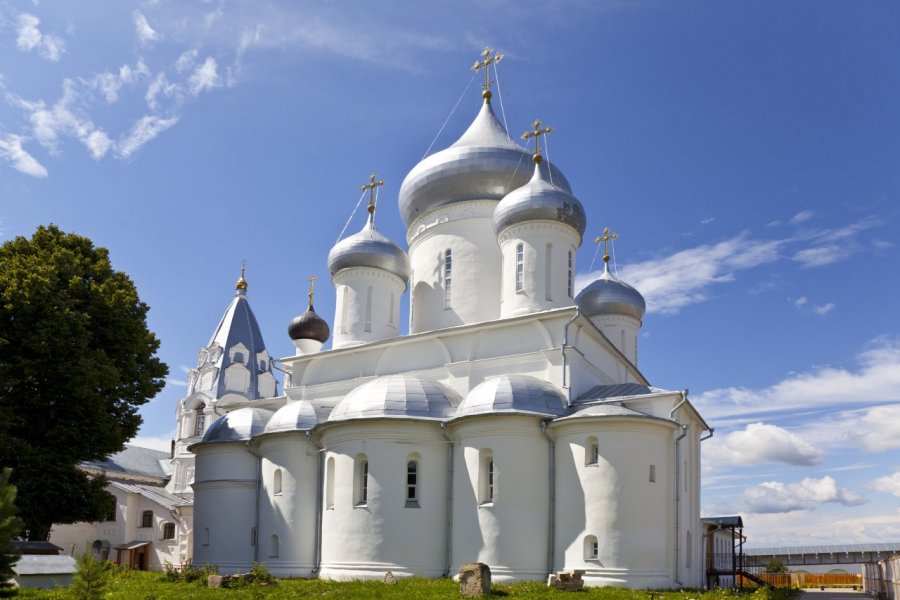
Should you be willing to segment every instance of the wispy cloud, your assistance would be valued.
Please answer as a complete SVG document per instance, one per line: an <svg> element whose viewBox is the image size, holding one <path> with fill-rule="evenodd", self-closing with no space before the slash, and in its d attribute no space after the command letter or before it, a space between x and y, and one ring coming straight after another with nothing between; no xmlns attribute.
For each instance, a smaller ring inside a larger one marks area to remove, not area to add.
<svg viewBox="0 0 900 600"><path fill-rule="evenodd" d="M175 124L179 118L173 118L165 119L152 115L146 115L133 124L132 128L120 139L116 143L116 152L117 156L127 159L132 157L142 146L156 137L161 133Z"/></svg>
<svg viewBox="0 0 900 600"><path fill-rule="evenodd" d="M795 214L789 221L792 224L797 224L805 222L811 219L815 215L814 211L810 210L805 210Z"/></svg>
<svg viewBox="0 0 900 600"><path fill-rule="evenodd" d="M40 20L36 16L26 13L21 13L18 18L16 46L19 50L27 52L34 50L46 59L52 62L58 62L65 51L65 44L60 36L42 33L38 27Z"/></svg>
<svg viewBox="0 0 900 600"><path fill-rule="evenodd" d="M813 307L813 312L819 316L823 316L827 314L833 310L837 305L833 303L827 303L823 305L818 305Z"/></svg>
<svg viewBox="0 0 900 600"><path fill-rule="evenodd" d="M814 510L819 504L836 503L846 506L855 506L865 503L866 499L859 494L845 488L840 488L832 476L825 476L820 479L806 478L796 483L786 483L775 481L764 482L746 489L741 496L742 510L752 514L767 513L782 513Z"/></svg>
<svg viewBox="0 0 900 600"><path fill-rule="evenodd" d="M16 170L27 175L40 178L45 178L49 175L47 169L22 147L23 137L13 134L8 134L0 138L0 157L9 164Z"/></svg>
<svg viewBox="0 0 900 600"><path fill-rule="evenodd" d="M205 61L194 70L188 81L188 88L191 94L195 96L205 91L211 90L221 85L221 80L218 73L218 68L216 60L211 57L207 57Z"/></svg>
<svg viewBox="0 0 900 600"><path fill-rule="evenodd" d="M139 11L134 11L133 16L133 20L137 37L140 42L145 45L157 40L159 36L156 30L151 27L146 17Z"/></svg>

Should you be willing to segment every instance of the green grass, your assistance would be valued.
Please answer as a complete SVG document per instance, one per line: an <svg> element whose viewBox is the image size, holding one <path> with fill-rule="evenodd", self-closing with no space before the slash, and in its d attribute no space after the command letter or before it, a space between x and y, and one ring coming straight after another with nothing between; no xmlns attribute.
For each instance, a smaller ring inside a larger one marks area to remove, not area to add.
<svg viewBox="0 0 900 600"><path fill-rule="evenodd" d="M383 599L387 600L460 598L459 584L449 579L434 580L413 578L400 579L395 585L386 585L377 581L334 582L318 580L282 579L273 587L250 586L240 589L208 589L202 582L180 583L164 581L162 574L134 571L119 571L113 576L108 600L153 600L262 599L313 598L351 600ZM577 594L553 590L540 583L523 582L514 584L494 584L490 597L515 599L584 598L611 600L651 600L647 591L614 588L589 588ZM704 592L684 590L664 592L659 600L727 600L740 597L727 589ZM51 600L69 600L73 598L64 587L53 590L21 590L17 598ZM760 590L740 596L747 600L793 600L797 592Z"/></svg>

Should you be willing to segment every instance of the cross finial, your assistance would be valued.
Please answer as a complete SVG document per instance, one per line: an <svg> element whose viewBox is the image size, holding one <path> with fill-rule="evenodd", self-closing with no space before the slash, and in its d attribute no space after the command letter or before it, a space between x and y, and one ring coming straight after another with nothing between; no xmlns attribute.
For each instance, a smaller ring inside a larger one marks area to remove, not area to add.
<svg viewBox="0 0 900 600"><path fill-rule="evenodd" d="M368 210L370 217L370 223L373 219L375 210L375 189L384 185L384 180L376 181L376 173L373 172L369 178L369 183L361 185L361 190L363 191L369 190L370 196Z"/></svg>
<svg viewBox="0 0 900 600"><path fill-rule="evenodd" d="M603 262L608 265L609 260L608 245L611 240L617 239L618 235L617 233L610 233L609 228L604 226L603 236L599 236L595 239L595 243L599 244L603 242L604 248Z"/></svg>
<svg viewBox="0 0 900 600"><path fill-rule="evenodd" d="M549 134L554 130L550 125L541 129L542 123L540 120L535 120L533 124L533 130L524 132L522 135L522 139L527 141L529 139L533 137L535 138L535 150L533 156L533 161L536 163L540 163L542 159L541 153L540 136Z"/></svg>
<svg viewBox="0 0 900 600"><path fill-rule="evenodd" d="M240 277L236 283L236 290L245 292L247 290L248 286L244 276L245 274L246 260L242 258L241 269L241 273Z"/></svg>
<svg viewBox="0 0 900 600"><path fill-rule="evenodd" d="M314 283L317 279L317 275L311 275L308 279L310 283L308 296L309 300L309 306L311 310L313 303L314 287Z"/></svg>
<svg viewBox="0 0 900 600"><path fill-rule="evenodd" d="M483 89L482 96L488 103L492 95L489 89L494 82L490 79L489 70L489 65L498 63L504 56L496 52L487 46L481 54L482 58L481 62L477 60L470 69L476 72L484 68L484 82L482 85ZM491 57L491 52L495 53Z"/></svg>

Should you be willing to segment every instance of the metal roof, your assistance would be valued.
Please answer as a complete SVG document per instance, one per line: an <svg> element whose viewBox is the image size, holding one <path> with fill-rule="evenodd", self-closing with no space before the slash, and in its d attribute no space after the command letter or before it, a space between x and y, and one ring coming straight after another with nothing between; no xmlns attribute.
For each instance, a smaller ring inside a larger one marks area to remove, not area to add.
<svg viewBox="0 0 900 600"><path fill-rule="evenodd" d="M507 228L517 224L533 221L553 221L565 224L577 231L580 239L583 235L586 225L586 216L583 206L579 200L569 192L545 180L539 164L535 164L533 177L528 183L507 194L495 209L493 217L493 226L495 234L499 236Z"/></svg>
<svg viewBox="0 0 900 600"><path fill-rule="evenodd" d="M895 554L900 553L900 542L896 543L881 543L834 545L799 546L779 547L743 548L746 555L785 555L818 554L861 553L874 553Z"/></svg>
<svg viewBox="0 0 900 600"><path fill-rule="evenodd" d="M170 453L131 445L126 445L124 450L109 456L106 460L88 461L81 463L83 467L103 470L107 472L109 477L115 477L116 473L135 475L145 475L165 478L170 475L169 466Z"/></svg>
<svg viewBox="0 0 900 600"><path fill-rule="evenodd" d="M263 432L268 421L273 415L272 411L254 407L246 407L228 413L214 421L205 433L202 439L202 443L245 441L258 434Z"/></svg>
<svg viewBox="0 0 900 600"><path fill-rule="evenodd" d="M63 548L47 541L29 540L11 540L9 545L19 550L21 554L57 554L63 550Z"/></svg>
<svg viewBox="0 0 900 600"><path fill-rule="evenodd" d="M110 485L127 493L138 494L170 510L172 510L180 506L190 505L191 501L167 492L164 488L146 485L128 484L112 481Z"/></svg>
<svg viewBox="0 0 900 600"><path fill-rule="evenodd" d="M269 420L265 428L265 433L270 433L286 431L307 431L313 429L318 423L318 418L315 409L309 401L305 400L298 400L300 401L290 402L281 408L277 410Z"/></svg>
<svg viewBox="0 0 900 600"><path fill-rule="evenodd" d="M738 515L736 516L706 517L701 518L701 523L707 524L718 525L724 527L736 527L743 528L742 517Z"/></svg>
<svg viewBox="0 0 900 600"><path fill-rule="evenodd" d="M466 396L456 411L455 417L461 417L479 414L508 413L522 413L552 416L559 416L565 414L565 398L559 390L548 382L523 374L510 374L490 378L474 387Z"/></svg>
<svg viewBox="0 0 900 600"><path fill-rule="evenodd" d="M73 574L77 569L76 561L73 557L65 555L22 555L12 568L13 572L17 575L40 575L63 574Z"/></svg>
<svg viewBox="0 0 900 600"><path fill-rule="evenodd" d="M343 421L368 418L384 418L445 419L452 416L459 402L459 397L454 391L435 381L421 379L411 374L395 374L380 377L360 385L344 397L334 408L328 418L329 422Z"/></svg>
<svg viewBox="0 0 900 600"><path fill-rule="evenodd" d="M584 403L611 398L628 397L634 396L649 395L664 392L663 390L636 383L624 383L626 384L597 385L579 396L574 403Z"/></svg>
<svg viewBox="0 0 900 600"><path fill-rule="evenodd" d="M218 370L213 392L216 398L220 398L230 391L226 387L224 372L226 368L232 364L231 348L239 343L246 347L249 355L241 361L249 369L250 381L247 391L243 395L252 400L260 398L258 383L258 378L260 371L257 358L258 354L266 350L265 343L255 316L249 305L245 290L238 289L222 317L208 344L207 349L215 344L223 350L217 361Z"/></svg>
<svg viewBox="0 0 900 600"><path fill-rule="evenodd" d="M608 269L608 264L606 264L602 275L582 290L575 298L575 302L583 314L589 317L606 314L621 314L630 316L641 322L646 312L646 303L643 297L636 289L612 275Z"/></svg>
<svg viewBox="0 0 900 600"><path fill-rule="evenodd" d="M143 541L137 540L127 543L114 546L114 549L119 550L130 550L142 547L152 543L148 541Z"/></svg>
<svg viewBox="0 0 900 600"><path fill-rule="evenodd" d="M631 417L656 418L649 415L615 404L600 404L596 405L591 405L584 407L575 406L576 412L554 420L559 421L590 417L614 417L618 416Z"/></svg>
<svg viewBox="0 0 900 600"><path fill-rule="evenodd" d="M344 269L358 267L366 267L378 269L391 273L401 279L406 287L410 278L411 268L407 253L395 243L378 231L375 227L371 218L359 232L340 241L330 250L327 260L329 271L333 276Z"/></svg>

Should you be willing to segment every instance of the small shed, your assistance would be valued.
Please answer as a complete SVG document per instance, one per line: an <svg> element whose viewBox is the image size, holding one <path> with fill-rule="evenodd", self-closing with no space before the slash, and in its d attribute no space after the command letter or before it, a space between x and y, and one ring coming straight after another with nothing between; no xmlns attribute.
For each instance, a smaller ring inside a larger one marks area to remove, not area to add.
<svg viewBox="0 0 900 600"><path fill-rule="evenodd" d="M72 581L74 574L77 570L76 561L73 557L62 555L32 554L26 554L21 556L13 567L14 579L18 586L22 588L54 588L58 586L68 586Z"/></svg>

